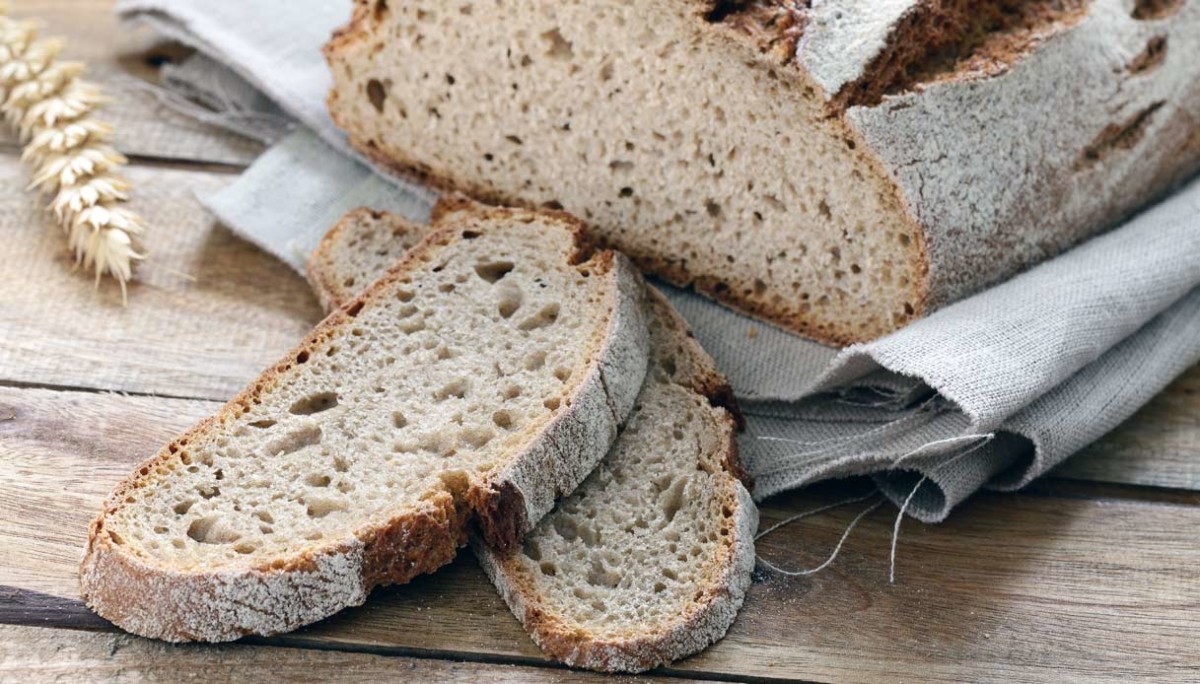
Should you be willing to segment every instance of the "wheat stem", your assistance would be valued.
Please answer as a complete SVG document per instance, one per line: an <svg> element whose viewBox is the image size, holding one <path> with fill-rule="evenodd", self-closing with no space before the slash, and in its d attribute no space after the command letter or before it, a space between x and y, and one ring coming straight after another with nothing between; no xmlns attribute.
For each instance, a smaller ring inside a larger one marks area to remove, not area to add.
<svg viewBox="0 0 1200 684"><path fill-rule="evenodd" d="M58 39L38 39L34 22L14 20L7 15L7 4L0 1L0 115L19 136L24 146L20 159L31 167L30 188L49 196L48 210L67 235L68 245L80 265L94 272L97 284L102 276L110 275L118 281L125 302L127 281L132 277L134 262L145 258L138 241L146 226L139 216L121 205L128 200L129 183L116 174L128 161L109 144L112 127L94 120L91 115L105 101L98 87L80 80L84 64L57 60L64 44Z"/></svg>

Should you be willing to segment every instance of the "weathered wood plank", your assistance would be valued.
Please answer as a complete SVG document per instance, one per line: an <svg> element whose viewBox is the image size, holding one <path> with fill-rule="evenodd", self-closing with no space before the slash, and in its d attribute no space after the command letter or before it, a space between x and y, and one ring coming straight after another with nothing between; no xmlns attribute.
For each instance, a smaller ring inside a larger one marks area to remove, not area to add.
<svg viewBox="0 0 1200 684"><path fill-rule="evenodd" d="M116 633L77 632L31 627L0 626L0 681L113 682L174 682L188 680L258 684L271 681L304 682L373 682L398 680L473 684L482 681L504 683L610 682L612 677L554 669L421 658L390 657L370 654L250 645L171 645ZM638 681L661 682L682 680L643 676Z"/></svg>
<svg viewBox="0 0 1200 684"><path fill-rule="evenodd" d="M820 681L969 680L1015 681L1152 679L1175 680L1200 677L1200 599L1195 592L1200 506L985 493L965 505L941 526L905 522L899 544L896 585L886 582L894 508L867 516L830 570L805 579L760 572L731 635L707 652L677 664L671 672L701 676L815 679ZM116 480L164 439L214 407L214 403L0 387L0 429L0 472L12 473L0 482L0 537L0 584L71 599L77 596L76 569L88 521ZM543 660L470 558L461 558L449 568L411 584L378 592L368 603L274 643L402 654L465 656L537 663ZM849 506L778 531L760 544L760 552L775 563L791 568L817 565L860 506ZM847 493L845 484L779 498L763 509L764 525Z"/></svg>
<svg viewBox="0 0 1200 684"><path fill-rule="evenodd" d="M1062 464L1054 473L1060 477L1197 490L1200 486L1200 366L1194 366L1115 431Z"/></svg>
<svg viewBox="0 0 1200 684"><path fill-rule="evenodd" d="M48 221L38 199L24 191L24 171L12 158L0 156L0 230L4 235L5 276L0 279L0 382L41 384L225 400L297 342L322 315L304 280L278 261L217 225L195 199L195 194L215 191L229 177L205 173L151 168L131 168L128 172L138 189L131 207L142 213L151 227L145 241L150 256L130 285L128 308L122 306L117 284L106 278L97 292L87 274L73 271L63 235Z"/></svg>
<svg viewBox="0 0 1200 684"><path fill-rule="evenodd" d="M114 144L126 154L189 161L242 165L250 163L263 149L259 143L215 126L199 122L165 107L140 84L157 83L157 67L162 61L181 58L187 51L165 44L149 30L117 25L111 0L22 0L13 4L10 15L20 18L34 18L43 23L42 35L63 37L67 43L62 58L83 61L88 65L86 78L102 86L111 100L97 117L116 126ZM0 125L0 145L12 147L16 140Z"/></svg>

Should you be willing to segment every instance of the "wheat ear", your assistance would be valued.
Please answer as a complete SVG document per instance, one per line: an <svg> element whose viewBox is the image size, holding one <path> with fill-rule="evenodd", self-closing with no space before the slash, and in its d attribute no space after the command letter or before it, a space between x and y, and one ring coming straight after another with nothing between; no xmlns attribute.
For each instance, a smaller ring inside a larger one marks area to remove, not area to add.
<svg viewBox="0 0 1200 684"><path fill-rule="evenodd" d="M128 161L109 144L112 127L92 119L92 113L104 101L98 88L77 78L84 71L84 64L57 60L63 43L56 39L37 39L35 23L10 19L6 3L0 2L0 111L8 125L16 131L24 148L20 159L32 168L30 188L52 197L48 209L66 233L77 263L95 272L97 285L104 274L112 275L120 284L123 302L135 261L145 258L137 241L146 228L141 217L120 205L128 199L129 184L115 172Z"/></svg>

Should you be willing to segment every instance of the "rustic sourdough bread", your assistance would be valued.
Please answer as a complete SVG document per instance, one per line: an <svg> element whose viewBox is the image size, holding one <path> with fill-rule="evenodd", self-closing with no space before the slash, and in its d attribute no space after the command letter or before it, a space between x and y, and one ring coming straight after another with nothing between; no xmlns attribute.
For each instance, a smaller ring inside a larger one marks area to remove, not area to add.
<svg viewBox="0 0 1200 684"><path fill-rule="evenodd" d="M803 334L840 344L876 337L1076 243L1168 188L1200 164L1200 3L1196 0L824 0L681 0L477 2L358 0L352 20L325 48L333 76L329 110L355 146L388 168L499 203L563 207L649 270Z"/></svg>
<svg viewBox="0 0 1200 684"><path fill-rule="evenodd" d="M461 214L425 239L380 279L321 323L298 347L213 416L165 447L119 486L94 522L81 570L83 596L97 613L132 633L169 640L221 640L286 631L363 602L374 585L405 581L448 563L466 540L468 524L477 524L488 543L500 549L518 547L522 534L583 480L608 450L631 409L646 372L648 336L642 308L643 286L631 263L613 252L588 253L581 244L578 224L564 215L497 209Z"/></svg>
<svg viewBox="0 0 1200 684"><path fill-rule="evenodd" d="M728 385L665 299L649 287L644 305L650 333L650 369L633 411L613 448L583 484L529 533L520 551L501 554L473 540L477 556L517 617L547 654L570 665L606 671L642 671L697 652L723 636L741 606L754 562L753 536L757 526L757 510L739 477L744 477L736 456L733 417L720 406L731 401ZM386 270L390 256L375 239L403 226L404 235L422 230L388 214L359 210L348 215L325 238L309 263L315 290L332 307L352 296L346 282L368 282ZM439 202L434 219L444 220L462 207Z"/></svg>

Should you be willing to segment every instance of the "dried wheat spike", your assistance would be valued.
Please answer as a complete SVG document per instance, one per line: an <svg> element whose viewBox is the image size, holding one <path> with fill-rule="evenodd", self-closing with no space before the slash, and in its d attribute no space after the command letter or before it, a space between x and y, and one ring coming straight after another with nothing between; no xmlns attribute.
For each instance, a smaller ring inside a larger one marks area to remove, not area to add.
<svg viewBox="0 0 1200 684"><path fill-rule="evenodd" d="M95 272L97 283L105 273L114 277L120 285L124 301L134 262L144 258L137 240L146 228L141 217L120 205L128 199L129 183L115 174L128 160L109 144L112 128L91 118L93 111L105 101L97 86L78 80L85 68L82 63L57 60L64 44L56 39L37 39L35 23L8 18L6 4L0 1L0 112L8 125L17 132L24 146L21 159L32 167L30 189L52 196L48 207L56 221L68 235L68 243L78 263Z"/></svg>

